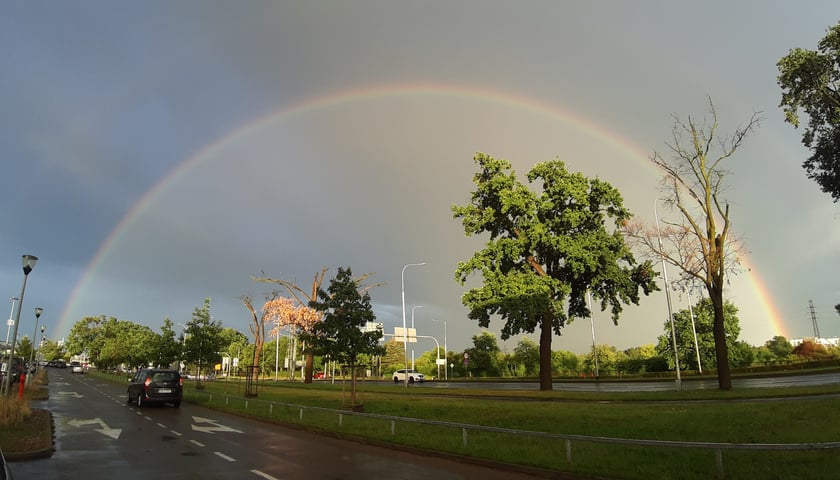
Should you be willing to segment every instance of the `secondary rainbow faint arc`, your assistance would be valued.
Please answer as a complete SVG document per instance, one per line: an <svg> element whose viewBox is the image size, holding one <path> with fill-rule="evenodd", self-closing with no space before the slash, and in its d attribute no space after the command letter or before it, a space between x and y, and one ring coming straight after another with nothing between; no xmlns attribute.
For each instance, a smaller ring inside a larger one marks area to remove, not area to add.
<svg viewBox="0 0 840 480"><path fill-rule="evenodd" d="M329 108L348 103L386 97L420 96L425 95L464 98L495 103L526 110L560 119L588 132L619 150L627 152L638 160L655 175L659 173L649 161L646 154L626 140L581 116L572 114L556 107L539 102L533 98L491 89L446 85L409 85L378 86L340 91L306 100L277 110L257 118L210 143L182 162L144 194L129 210L107 236L89 263L79 282L75 286L59 320L56 332L63 332L62 328L71 321L67 317L84 287L119 239L121 234L132 221L145 211L159 193L171 185L200 163L211 152L216 148L246 134L258 126L281 117L288 117L324 108ZM745 261L751 286L768 317L774 330L784 335L786 330L779 313L758 274Z"/></svg>

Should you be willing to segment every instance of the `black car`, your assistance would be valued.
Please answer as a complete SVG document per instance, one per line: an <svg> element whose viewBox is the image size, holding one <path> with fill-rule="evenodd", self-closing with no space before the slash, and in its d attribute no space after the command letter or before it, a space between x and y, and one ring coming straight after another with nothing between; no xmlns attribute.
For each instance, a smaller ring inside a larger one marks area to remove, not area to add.
<svg viewBox="0 0 840 480"><path fill-rule="evenodd" d="M183 388L183 380L178 371L169 369L161 369L145 368L139 370L129 381L127 392L127 403L135 402L138 407L153 403L171 403L177 408L181 404Z"/></svg>
<svg viewBox="0 0 840 480"><path fill-rule="evenodd" d="M19 380L21 375L25 372L24 361L23 357L11 357L11 368L9 366L10 360L10 356L3 356L0 360L0 380L5 381L4 377L5 377L11 369L11 376L9 383L15 383Z"/></svg>

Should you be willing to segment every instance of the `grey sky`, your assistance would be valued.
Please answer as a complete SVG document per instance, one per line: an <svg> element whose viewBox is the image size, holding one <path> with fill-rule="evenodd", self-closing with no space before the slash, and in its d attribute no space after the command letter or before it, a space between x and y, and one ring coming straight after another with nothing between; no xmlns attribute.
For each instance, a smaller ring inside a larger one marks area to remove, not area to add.
<svg viewBox="0 0 840 480"><path fill-rule="evenodd" d="M814 299L823 336L840 336L834 305L840 301L835 271L840 250L839 208L806 177L800 166L807 154L794 127L783 123L775 63L793 47L811 48L840 17L837 2L542 2L51 2L11 1L0 19L0 152L4 160L0 282L9 296L19 294L21 253L40 256L27 288L20 332L31 336L32 308L42 305L49 336L63 336L82 316L103 315L145 323L157 329L165 316L184 324L207 295L213 299L213 317L246 333L249 314L238 299L245 293L259 300L271 289L250 279L261 274L309 283L320 267L350 266L355 273L375 272L375 280L387 284L370 292L387 333L402 322L400 269L407 263L429 262L406 272L406 305L424 305L415 315L418 333L442 338L445 319L450 350L466 349L480 329L468 319L453 277L456 261L468 258L481 242L464 236L448 207L470 198L474 151L510 159L521 176L535 163L559 157L573 169L614 183L638 217L652 220L658 178L644 158L671 138L672 116L705 115L707 97L714 99L725 134L760 110L766 119L733 160L730 195L736 231L747 240L751 270L733 279L727 295L741 310L742 338L756 345L779 333L795 337L813 334L807 300ZM667 317L664 295L657 294L626 310L617 328L604 313L595 314L598 342L625 348L655 342ZM553 346L582 353L592 343L588 320L577 320ZM758 284L763 284L777 312L761 301Z"/></svg>

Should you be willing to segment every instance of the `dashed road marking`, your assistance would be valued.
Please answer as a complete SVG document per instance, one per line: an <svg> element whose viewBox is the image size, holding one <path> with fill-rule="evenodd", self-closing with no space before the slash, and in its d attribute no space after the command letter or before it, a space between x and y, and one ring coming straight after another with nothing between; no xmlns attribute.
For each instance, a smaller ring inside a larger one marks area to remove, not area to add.
<svg viewBox="0 0 840 480"><path fill-rule="evenodd" d="M190 440L190 442L198 446L199 447L204 447L206 446L202 443L195 440Z"/></svg>
<svg viewBox="0 0 840 480"><path fill-rule="evenodd" d="M217 451L213 453L223 459L227 460L229 462L233 462L237 461L235 459L224 454L220 452Z"/></svg>
<svg viewBox="0 0 840 480"><path fill-rule="evenodd" d="M251 474L252 473L263 478L267 480L279 480L277 478L265 473L255 469L251 470Z"/></svg>

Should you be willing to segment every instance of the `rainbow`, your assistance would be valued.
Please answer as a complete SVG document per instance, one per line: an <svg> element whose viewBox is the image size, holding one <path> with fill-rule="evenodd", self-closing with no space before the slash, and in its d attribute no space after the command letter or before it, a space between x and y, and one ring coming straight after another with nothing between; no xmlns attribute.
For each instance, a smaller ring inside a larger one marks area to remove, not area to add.
<svg viewBox="0 0 840 480"><path fill-rule="evenodd" d="M392 97L425 96L448 97L473 100L506 106L550 117L572 125L587 132L600 141L639 160L643 167L658 176L659 172L649 160L647 154L630 142L584 117L538 101L534 98L486 88L470 88L454 85L434 84L410 85L376 86L340 91L306 100L271 112L237 128L207 145L182 162L143 195L129 210L110 232L90 261L62 311L56 331L59 335L69 331L69 326L77 320L69 317L86 285L120 240L128 226L148 209L158 195L184 177L194 168L200 165L207 156L222 145L246 136L251 131L268 122L319 110L367 100ZM755 268L743 259L751 287L775 331L784 336L786 329L779 311Z"/></svg>

